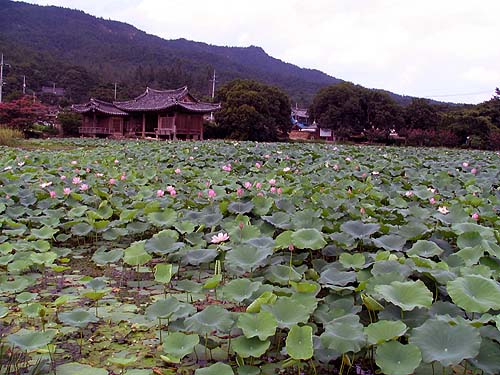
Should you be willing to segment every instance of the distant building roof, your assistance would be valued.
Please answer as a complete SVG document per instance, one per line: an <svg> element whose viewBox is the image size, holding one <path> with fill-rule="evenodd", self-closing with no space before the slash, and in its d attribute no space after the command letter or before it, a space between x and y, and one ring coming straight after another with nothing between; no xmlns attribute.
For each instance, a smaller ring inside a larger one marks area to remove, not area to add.
<svg viewBox="0 0 500 375"><path fill-rule="evenodd" d="M93 112L97 112L109 115L125 116L129 114L121 110L116 107L111 103L104 101L96 99L90 99L89 103L83 104L78 104L72 105L72 109L76 112L81 113Z"/></svg>
<svg viewBox="0 0 500 375"><path fill-rule="evenodd" d="M42 94L53 94L59 96L64 96L65 94L65 89L63 88L51 86L42 86L41 91Z"/></svg>
<svg viewBox="0 0 500 375"><path fill-rule="evenodd" d="M125 111L130 112L156 111L163 110L175 107L179 107L191 112L208 113L220 109L220 104L206 103L200 102L189 93L187 86L186 86L173 90L156 90L148 87L145 92L134 99L126 101L114 102L113 104L118 108Z"/></svg>
<svg viewBox="0 0 500 375"><path fill-rule="evenodd" d="M292 116L294 117L309 118L309 114L307 113L307 109L303 109L299 108L295 107L297 108L292 108Z"/></svg>

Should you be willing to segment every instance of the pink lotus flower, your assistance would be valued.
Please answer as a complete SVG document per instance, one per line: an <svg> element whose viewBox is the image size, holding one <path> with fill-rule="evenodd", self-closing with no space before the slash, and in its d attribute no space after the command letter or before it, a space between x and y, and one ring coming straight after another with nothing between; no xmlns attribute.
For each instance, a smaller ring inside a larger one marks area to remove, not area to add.
<svg viewBox="0 0 500 375"><path fill-rule="evenodd" d="M81 179L78 177L73 177L72 182L74 185L80 184L81 183Z"/></svg>
<svg viewBox="0 0 500 375"><path fill-rule="evenodd" d="M178 168L177 168L173 171L177 174L180 174L181 172L182 171Z"/></svg>
<svg viewBox="0 0 500 375"><path fill-rule="evenodd" d="M256 196L262 197L265 195L261 192L260 192L256 194L258 195Z"/></svg>
<svg viewBox="0 0 500 375"><path fill-rule="evenodd" d="M175 191L174 187L169 185L169 186L166 187L166 191L170 193L171 191Z"/></svg>
<svg viewBox="0 0 500 375"><path fill-rule="evenodd" d="M429 199L429 203L433 205L437 202L436 201L434 197L433 197Z"/></svg>
<svg viewBox="0 0 500 375"><path fill-rule="evenodd" d="M159 197L163 197L164 195L164 191L160 189L158 189L156 193L156 196Z"/></svg>
<svg viewBox="0 0 500 375"><path fill-rule="evenodd" d="M346 157L345 159L348 163L349 162L352 160L350 157Z"/></svg>
<svg viewBox="0 0 500 375"><path fill-rule="evenodd" d="M244 192L242 188L238 188L236 192L238 197L242 197L244 194Z"/></svg>
<svg viewBox="0 0 500 375"><path fill-rule="evenodd" d="M462 165L465 169L466 168L469 166L469 163L467 162L463 162Z"/></svg>
<svg viewBox="0 0 500 375"><path fill-rule="evenodd" d="M472 214L471 217L473 220L478 221L479 219L480 218L478 213L476 212Z"/></svg>
<svg viewBox="0 0 500 375"><path fill-rule="evenodd" d="M216 193L213 189L209 189L207 195L208 193L208 197L212 199L216 197Z"/></svg>
<svg viewBox="0 0 500 375"><path fill-rule="evenodd" d="M282 193L282 188L281 187L277 189L277 192L280 196Z"/></svg>
<svg viewBox="0 0 500 375"><path fill-rule="evenodd" d="M81 191L85 191L89 189L89 185L84 183L80 185L80 189Z"/></svg>
<svg viewBox="0 0 500 375"><path fill-rule="evenodd" d="M111 185L115 185L117 181L115 180L117 179L111 178L109 180L109 184Z"/></svg>
<svg viewBox="0 0 500 375"><path fill-rule="evenodd" d="M226 164L228 165L224 165L222 168L222 170L229 172L233 169L232 168L231 164Z"/></svg>
<svg viewBox="0 0 500 375"><path fill-rule="evenodd" d="M252 183L247 181L247 182L244 183L244 187L249 190L251 189L252 185Z"/></svg>
<svg viewBox="0 0 500 375"><path fill-rule="evenodd" d="M191 156L190 155L189 160L194 160L194 158L195 157Z"/></svg>
<svg viewBox="0 0 500 375"><path fill-rule="evenodd" d="M449 212L448 208L445 206L440 206L438 209L439 212L444 215L448 214Z"/></svg>
<svg viewBox="0 0 500 375"><path fill-rule="evenodd" d="M262 185L262 183L258 182L256 182L255 185L256 189L261 189Z"/></svg>
<svg viewBox="0 0 500 375"><path fill-rule="evenodd" d="M71 165L76 165L77 163L76 159L75 161L74 159L72 162L71 160Z"/></svg>
<svg viewBox="0 0 500 375"><path fill-rule="evenodd" d="M200 198L204 195L203 194L200 190L197 195L199 199Z"/></svg>
<svg viewBox="0 0 500 375"><path fill-rule="evenodd" d="M339 165L338 164L334 164L333 169L336 171L340 170L339 169Z"/></svg>
<svg viewBox="0 0 500 375"><path fill-rule="evenodd" d="M270 179L269 182L269 184L273 186L274 185L276 184L276 180L274 179Z"/></svg>
<svg viewBox="0 0 500 375"><path fill-rule="evenodd" d="M96 175L95 173L96 177L102 177L105 175L102 173L96 173Z"/></svg>
<svg viewBox="0 0 500 375"><path fill-rule="evenodd" d="M275 193L277 191L276 187L272 186L270 189L271 194L272 193Z"/></svg>
<svg viewBox="0 0 500 375"><path fill-rule="evenodd" d="M56 192L55 191L51 191L49 192L50 198L56 198Z"/></svg>
<svg viewBox="0 0 500 375"><path fill-rule="evenodd" d="M48 182L40 184L41 189L42 188L45 188L52 185L52 182Z"/></svg>
<svg viewBox="0 0 500 375"><path fill-rule="evenodd" d="M118 164L119 162L118 158L117 160L116 158L114 161L115 164Z"/></svg>
<svg viewBox="0 0 500 375"><path fill-rule="evenodd" d="M365 208L361 207L360 210L360 214L363 215L366 213L366 212Z"/></svg>
<svg viewBox="0 0 500 375"><path fill-rule="evenodd" d="M222 232L215 235L214 234L211 238L211 243L216 244L229 240L229 235L226 233L222 233Z"/></svg>
<svg viewBox="0 0 500 375"><path fill-rule="evenodd" d="M284 169L283 167L283 172L288 172L292 169L289 167L285 167Z"/></svg>
<svg viewBox="0 0 500 375"><path fill-rule="evenodd" d="M268 159L271 157L269 156L271 155L267 154L263 156L265 157L264 158Z"/></svg>
<svg viewBox="0 0 500 375"><path fill-rule="evenodd" d="M477 175L477 169L476 168L472 168L471 171L471 173L475 175L476 173Z"/></svg>
<svg viewBox="0 0 500 375"><path fill-rule="evenodd" d="M65 179L66 181L66 177L67 176L64 175L60 176L60 180L64 181Z"/></svg>
<svg viewBox="0 0 500 375"><path fill-rule="evenodd" d="M126 175L124 174L123 173L120 177L120 181L121 179L122 181L126 179Z"/></svg>
<svg viewBox="0 0 500 375"><path fill-rule="evenodd" d="M90 168L86 168L86 172L89 173L90 173L91 169L90 171Z"/></svg>
<svg viewBox="0 0 500 375"><path fill-rule="evenodd" d="M256 164L255 162L255 166L258 170L259 169L261 168L261 165L258 161Z"/></svg>
<svg viewBox="0 0 500 375"><path fill-rule="evenodd" d="M175 197L176 195L177 194L175 189L173 189L169 191L170 196Z"/></svg>
<svg viewBox="0 0 500 375"><path fill-rule="evenodd" d="M414 193L411 191L406 191L405 196L408 197L412 197Z"/></svg>
<svg viewBox="0 0 500 375"><path fill-rule="evenodd" d="M65 195L69 195L71 193L71 189L67 187L63 189L64 196Z"/></svg>

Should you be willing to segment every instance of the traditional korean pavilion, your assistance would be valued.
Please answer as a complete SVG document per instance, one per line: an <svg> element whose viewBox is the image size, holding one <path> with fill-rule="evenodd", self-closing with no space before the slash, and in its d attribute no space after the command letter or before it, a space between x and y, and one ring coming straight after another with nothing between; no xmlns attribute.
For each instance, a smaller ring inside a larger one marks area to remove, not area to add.
<svg viewBox="0 0 500 375"><path fill-rule="evenodd" d="M126 101L116 101L111 103L95 99L91 99L88 103L72 106L73 111L83 114L83 124L79 129L81 136L95 136L99 135L119 137L128 136L153 137L159 138L166 137L170 139L182 138L187 139L203 139L203 116L220 109L220 104L207 103L201 102L190 94L186 86L175 90L155 90L148 87L144 93L134 99Z"/></svg>

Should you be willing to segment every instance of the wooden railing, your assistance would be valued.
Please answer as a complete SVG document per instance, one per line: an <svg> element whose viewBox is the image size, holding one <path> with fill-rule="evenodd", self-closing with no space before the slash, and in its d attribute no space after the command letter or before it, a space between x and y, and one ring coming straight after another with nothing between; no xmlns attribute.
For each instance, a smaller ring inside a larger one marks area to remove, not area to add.
<svg viewBox="0 0 500 375"><path fill-rule="evenodd" d="M79 133L82 134L112 134L109 128L107 127L79 127Z"/></svg>

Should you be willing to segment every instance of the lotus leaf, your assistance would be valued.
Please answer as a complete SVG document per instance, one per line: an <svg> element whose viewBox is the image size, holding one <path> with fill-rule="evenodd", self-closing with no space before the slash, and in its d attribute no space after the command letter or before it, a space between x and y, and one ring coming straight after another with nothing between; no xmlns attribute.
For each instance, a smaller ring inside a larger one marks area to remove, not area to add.
<svg viewBox="0 0 500 375"><path fill-rule="evenodd" d="M370 344L380 344L386 341L388 341L401 336L405 334L408 328L404 323L400 321L395 321L381 320L371 324L364 328L364 331Z"/></svg>
<svg viewBox="0 0 500 375"><path fill-rule="evenodd" d="M299 323L306 323L309 319L309 313L308 309L304 306L298 304L294 299L286 297L276 299L278 300L272 305L263 305L262 308L266 311L268 311L272 313L276 319L278 324L278 327L283 328L288 328Z"/></svg>
<svg viewBox="0 0 500 375"><path fill-rule="evenodd" d="M7 341L8 341L19 348L24 351L31 351L36 350L42 348L46 346L52 341L55 336L57 332L56 330L47 330L45 331L37 331L33 332L27 331L20 333L21 332L7 336Z"/></svg>
<svg viewBox="0 0 500 375"><path fill-rule="evenodd" d="M363 327L359 322L359 317L356 315L349 314L336 319L325 325L325 332L320 337L323 347L333 350L340 353L354 352L358 352L361 348L365 341L365 336L363 332Z"/></svg>
<svg viewBox="0 0 500 375"><path fill-rule="evenodd" d="M216 258L219 253L216 249L198 249L194 250L190 250L183 254L183 262L194 265L199 265L204 263L208 263L212 261Z"/></svg>
<svg viewBox="0 0 500 375"><path fill-rule="evenodd" d="M500 309L500 284L497 282L487 278L477 275L470 275L458 278L447 283L447 290L454 303L469 312L478 312L482 313L493 309L497 310Z"/></svg>
<svg viewBox="0 0 500 375"><path fill-rule="evenodd" d="M82 328L86 327L90 323L94 323L99 320L94 314L88 311L80 309L76 309L68 312L64 312L59 314L59 320L63 323L67 325Z"/></svg>
<svg viewBox="0 0 500 375"><path fill-rule="evenodd" d="M148 214L147 217L149 221L150 222L154 225L158 227L169 227L173 225L177 219L177 213L175 210L171 209L166 209L160 212L153 212Z"/></svg>
<svg viewBox="0 0 500 375"><path fill-rule="evenodd" d="M228 206L227 208L229 212L239 214L244 214L250 212L254 208L254 204L250 201L246 202L231 202Z"/></svg>
<svg viewBox="0 0 500 375"><path fill-rule="evenodd" d="M231 314L225 309L219 306L208 306L203 310L186 319L185 324L187 330L201 334L206 334L213 331L224 332L228 332L234 323Z"/></svg>
<svg viewBox="0 0 500 375"><path fill-rule="evenodd" d="M195 375L234 375L234 373L232 369L229 365L219 362L215 364L205 368L198 369L195 371Z"/></svg>
<svg viewBox="0 0 500 375"><path fill-rule="evenodd" d="M235 302L240 303L249 298L259 289L262 284L259 282L253 282L249 279L236 279L231 281L222 287L222 294L224 298Z"/></svg>
<svg viewBox="0 0 500 375"><path fill-rule="evenodd" d="M304 326L300 327L294 324L291 328L287 336L286 341L286 349L291 358L298 360L305 360L310 359L313 355L312 327L308 326Z"/></svg>
<svg viewBox="0 0 500 375"><path fill-rule="evenodd" d="M388 285L377 285L374 290L381 295L385 300L392 303L406 311L410 311L417 307L421 307L430 308L432 304L433 298L432 294L421 280L413 281L403 282L395 281Z"/></svg>
<svg viewBox="0 0 500 375"><path fill-rule="evenodd" d="M262 247L258 248L246 244L242 245L239 245L235 247L227 253L225 258L227 267L237 274L241 275L247 272L250 272L265 264L267 259L271 256L273 252L271 248L264 248Z"/></svg>
<svg viewBox="0 0 500 375"><path fill-rule="evenodd" d="M424 324L417 328L413 329L412 334L409 339L410 343L416 345L420 348L424 362L430 363L436 361L440 363L444 366L456 365L465 359L474 358L479 352L481 341L479 330L470 326L465 324L451 325L443 321L433 319L429 319Z"/></svg>
<svg viewBox="0 0 500 375"><path fill-rule="evenodd" d="M154 276L156 281L161 283L166 284L170 283L172 276L173 268L172 264L167 264L163 263L165 264L157 264L154 269Z"/></svg>
<svg viewBox="0 0 500 375"><path fill-rule="evenodd" d="M322 233L316 229L312 228L307 229L300 229L296 231L291 235L292 243L294 246L300 249L307 249L316 250L321 249L326 246L326 242L323 237Z"/></svg>
<svg viewBox="0 0 500 375"><path fill-rule="evenodd" d="M97 264L100 265L104 265L110 263L117 263L123 257L124 253L125 252L121 249L112 249L114 250L97 252L92 256L92 260Z"/></svg>
<svg viewBox="0 0 500 375"><path fill-rule="evenodd" d="M357 254L342 253L339 258L340 263L346 268L351 268L356 269L363 268L364 265L366 260L365 261L365 257L363 254L355 253Z"/></svg>
<svg viewBox="0 0 500 375"><path fill-rule="evenodd" d="M132 245L125 250L123 259L125 263L134 266L141 266L143 265L152 259L152 256L146 252L145 247L145 241L138 241L131 244Z"/></svg>
<svg viewBox="0 0 500 375"><path fill-rule="evenodd" d="M392 341L381 344L377 347L376 354L376 363L384 374L391 375L405 375L412 374L421 362L422 358L419 348L415 345L412 344L404 345L396 341Z"/></svg>
<svg viewBox="0 0 500 375"><path fill-rule="evenodd" d="M247 307L246 312L253 313L257 313L261 311L261 309L262 305L267 304L273 304L277 301L277 296L273 293L270 291L265 291Z"/></svg>
<svg viewBox="0 0 500 375"><path fill-rule="evenodd" d="M483 371L487 374L494 375L500 373L500 348L497 342L494 341L487 338L483 338L480 345L479 354L475 357L468 360L476 367Z"/></svg>
<svg viewBox="0 0 500 375"><path fill-rule="evenodd" d="M269 337L274 335L276 331L278 324L276 319L272 313L267 311L261 311L258 313L245 313L238 316L237 326L242 329L243 333L246 338L250 338L257 337L262 341Z"/></svg>
<svg viewBox="0 0 500 375"><path fill-rule="evenodd" d="M185 334L181 332L171 332L163 341L163 348L166 353L171 357L180 359L194 351L194 347L199 343L199 336L195 334Z"/></svg>
<svg viewBox="0 0 500 375"><path fill-rule="evenodd" d="M57 374L64 375L107 375L109 372L101 368L97 368L84 364L72 362L73 363L66 363L59 366L56 368Z"/></svg>
<svg viewBox="0 0 500 375"><path fill-rule="evenodd" d="M409 256L414 255L422 257L428 258L441 255L444 251L435 243L430 241L424 240L418 240L407 253Z"/></svg>
<svg viewBox="0 0 500 375"><path fill-rule="evenodd" d="M232 341L233 349L241 358L245 358L252 357L257 358L264 354L272 343L268 340L261 341L258 337L248 338L244 336L240 336Z"/></svg>
<svg viewBox="0 0 500 375"><path fill-rule="evenodd" d="M355 238L367 238L376 232L380 229L380 225L376 224L366 224L361 221L349 221L342 224L340 228L344 232L349 234Z"/></svg>
<svg viewBox="0 0 500 375"><path fill-rule="evenodd" d="M92 225L82 222L71 227L71 233L78 236L85 236L89 234L93 229Z"/></svg>

